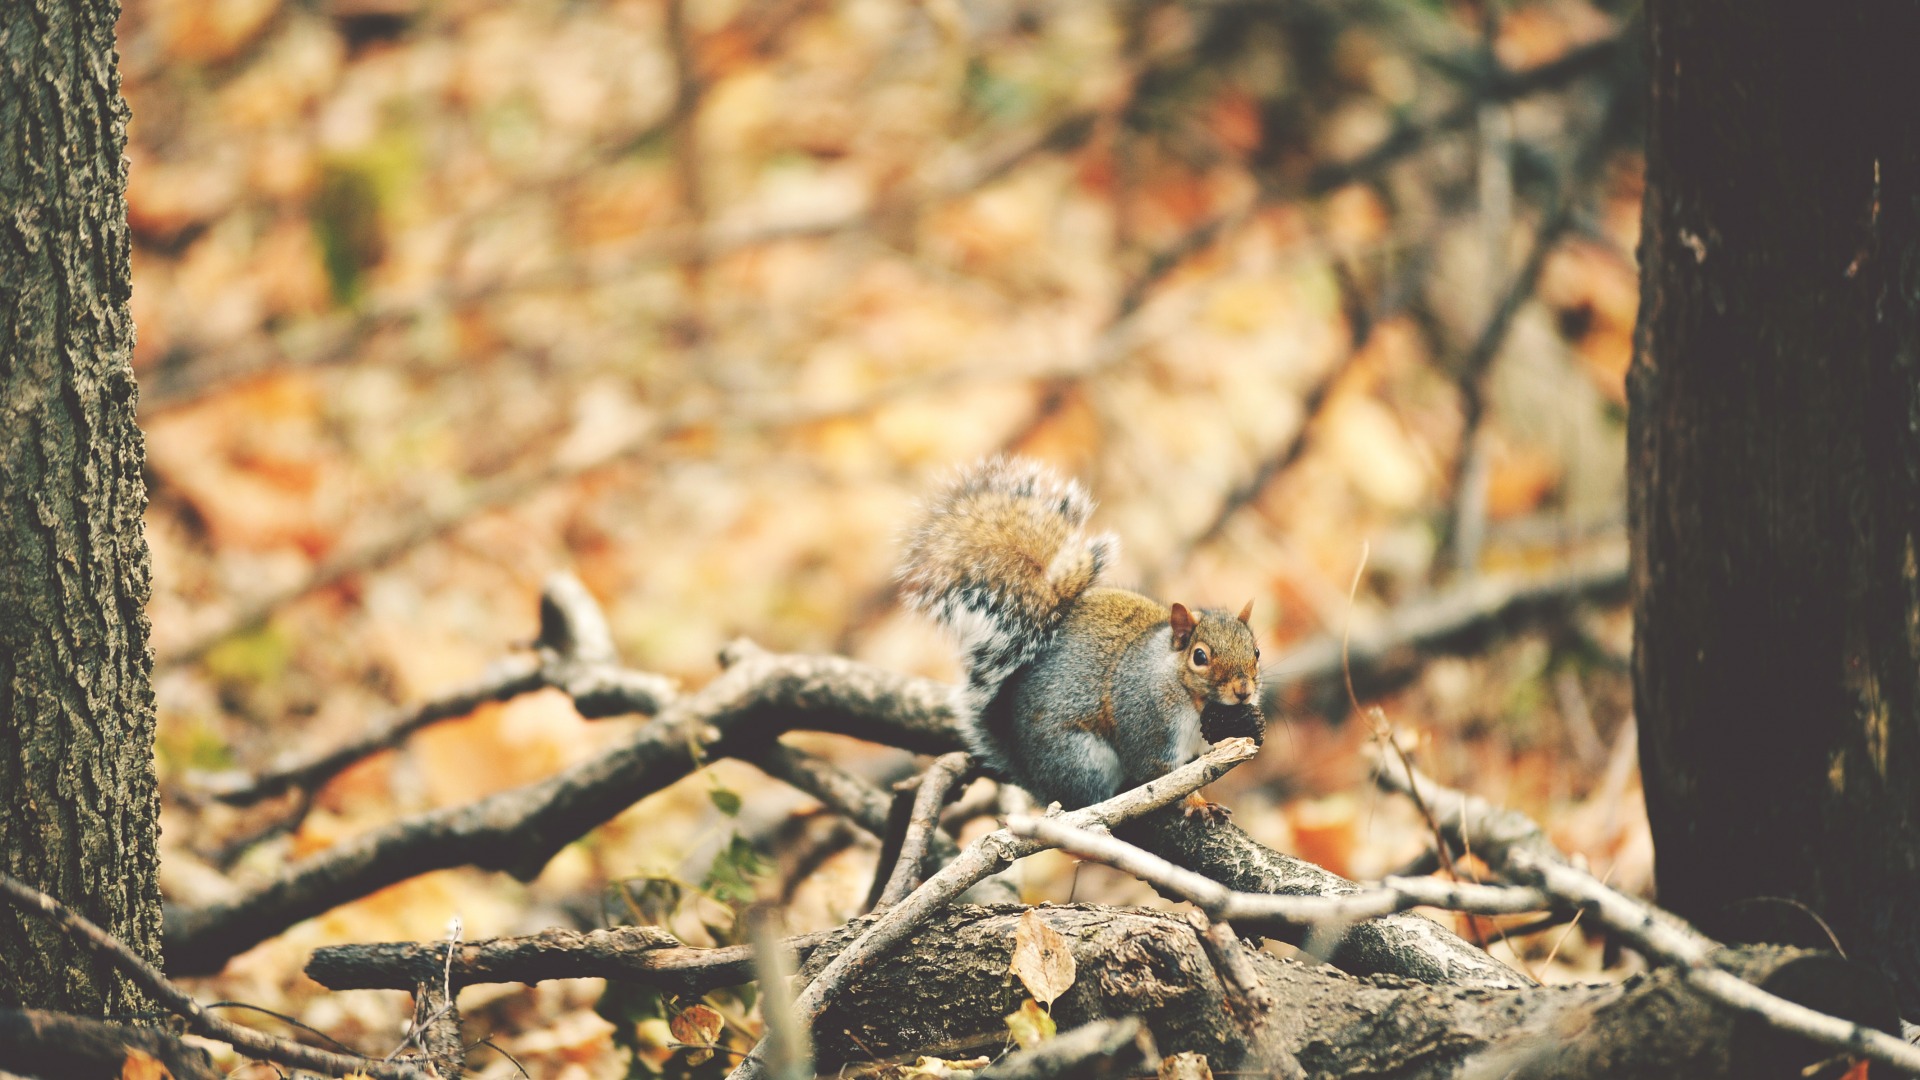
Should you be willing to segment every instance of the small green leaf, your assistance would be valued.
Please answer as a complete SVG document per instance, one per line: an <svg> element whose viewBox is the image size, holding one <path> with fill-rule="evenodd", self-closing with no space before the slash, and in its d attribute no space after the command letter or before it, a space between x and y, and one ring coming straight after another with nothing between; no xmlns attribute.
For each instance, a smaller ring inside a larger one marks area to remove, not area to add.
<svg viewBox="0 0 1920 1080"><path fill-rule="evenodd" d="M752 902L758 896L754 881L772 871L772 865L757 851L749 840L735 832L728 844L717 853L703 887L711 897L723 903L743 904Z"/></svg>
<svg viewBox="0 0 1920 1080"><path fill-rule="evenodd" d="M742 808L742 800L739 794L726 788L716 787L709 792L711 801L718 810L730 817L737 817Z"/></svg>

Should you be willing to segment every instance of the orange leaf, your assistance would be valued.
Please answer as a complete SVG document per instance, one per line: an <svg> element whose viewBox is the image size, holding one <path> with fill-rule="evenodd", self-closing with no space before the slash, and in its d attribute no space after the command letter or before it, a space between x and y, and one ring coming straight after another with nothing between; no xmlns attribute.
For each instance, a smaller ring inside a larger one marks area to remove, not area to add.
<svg viewBox="0 0 1920 1080"><path fill-rule="evenodd" d="M700 1065L713 1056L712 1047L716 1042L724 1026L724 1019L717 1011L703 1004L695 1004L681 1011L670 1019L670 1029L674 1039L681 1044L696 1047L687 1057L690 1065Z"/></svg>
<svg viewBox="0 0 1920 1080"><path fill-rule="evenodd" d="M120 1074L121 1080L174 1080L173 1075L167 1067L151 1055L139 1049L129 1049Z"/></svg>

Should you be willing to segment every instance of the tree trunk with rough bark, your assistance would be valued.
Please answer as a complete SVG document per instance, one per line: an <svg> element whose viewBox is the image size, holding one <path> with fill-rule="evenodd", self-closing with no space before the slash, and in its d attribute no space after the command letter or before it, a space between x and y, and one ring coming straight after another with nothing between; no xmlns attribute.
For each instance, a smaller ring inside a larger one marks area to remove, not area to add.
<svg viewBox="0 0 1920 1080"><path fill-rule="evenodd" d="M160 957L160 907L156 872L157 796L153 762L154 715L147 617L149 565L144 533L143 441L135 422L135 386L131 368L130 249L125 200L125 108L119 89L114 37L119 4L60 0L9 0L0 6L0 869L58 896L154 962ZM46 919L0 908L0 1004L98 1015L140 1012L146 998L111 969L75 948Z"/></svg>
<svg viewBox="0 0 1920 1080"><path fill-rule="evenodd" d="M1876 963L1895 981L1903 1014L1920 1018L1920 489L1920 74L1910 52L1920 37L1920 6L1907 3L1808 5L1769 0L1654 0L1649 9L1652 80L1639 343L1629 381L1636 703L1660 902L1720 938L1827 944L1826 927L1850 955Z"/></svg>

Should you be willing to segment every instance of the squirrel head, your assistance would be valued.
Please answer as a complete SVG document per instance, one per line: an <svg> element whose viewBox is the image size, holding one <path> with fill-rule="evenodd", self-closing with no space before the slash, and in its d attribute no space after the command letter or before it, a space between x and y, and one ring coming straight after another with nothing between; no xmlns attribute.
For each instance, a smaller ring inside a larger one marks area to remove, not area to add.
<svg viewBox="0 0 1920 1080"><path fill-rule="evenodd" d="M1209 608L1195 614L1180 603L1171 605L1171 649L1182 658L1177 667L1184 686L1193 696L1196 710L1204 710L1208 704L1241 705L1257 701L1259 692L1259 649L1249 625L1252 607L1250 600L1237 616Z"/></svg>

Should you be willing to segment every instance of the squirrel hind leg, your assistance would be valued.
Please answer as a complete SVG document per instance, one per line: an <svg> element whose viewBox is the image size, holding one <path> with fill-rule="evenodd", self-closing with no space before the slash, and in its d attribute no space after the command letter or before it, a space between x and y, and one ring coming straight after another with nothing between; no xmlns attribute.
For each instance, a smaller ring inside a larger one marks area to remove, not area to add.
<svg viewBox="0 0 1920 1080"><path fill-rule="evenodd" d="M1093 733L1076 729L1030 728L1020 750L1020 775L1015 779L1042 802L1059 802L1065 809L1077 809L1111 798L1121 790L1123 774L1119 758L1111 744Z"/></svg>

